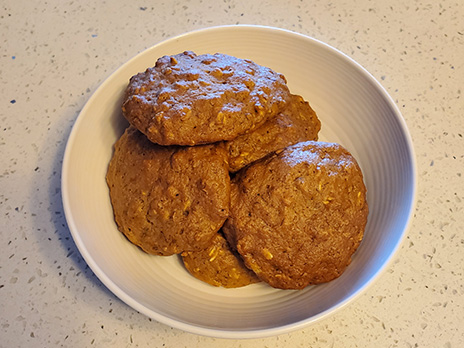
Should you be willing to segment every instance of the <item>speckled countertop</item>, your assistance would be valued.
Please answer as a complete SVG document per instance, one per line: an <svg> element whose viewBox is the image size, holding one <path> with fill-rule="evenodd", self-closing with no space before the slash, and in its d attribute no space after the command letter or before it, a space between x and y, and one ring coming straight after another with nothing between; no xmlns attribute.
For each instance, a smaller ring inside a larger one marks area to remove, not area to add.
<svg viewBox="0 0 464 348"><path fill-rule="evenodd" d="M0 347L384 347L464 347L464 179L464 99L464 6L458 0L424 0L256 1L242 0L138 1L46 1L4 0L0 6L0 230ZM399 106L411 131L418 160L419 192L414 221L405 242L386 272L358 299L333 315L303 330L265 339L236 341L195 336L153 321L124 304L102 285L79 254L66 224L61 202L60 179L62 159L67 139L74 121L90 95L115 69L142 50L166 38L191 30L223 24L262 24L289 29L320 39L348 54L371 72L385 87Z"/></svg>

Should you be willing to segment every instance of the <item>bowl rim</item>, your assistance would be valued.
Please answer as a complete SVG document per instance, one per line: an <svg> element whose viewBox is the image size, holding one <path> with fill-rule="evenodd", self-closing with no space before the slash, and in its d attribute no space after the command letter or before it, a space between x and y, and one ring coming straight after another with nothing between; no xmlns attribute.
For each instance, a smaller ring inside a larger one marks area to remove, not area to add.
<svg viewBox="0 0 464 348"><path fill-rule="evenodd" d="M331 45L304 34L286 29L270 26L247 24L239 24L237 25L222 25L202 28L186 32L163 40L141 51L131 58L108 75L86 102L76 119L73 125L67 141L62 164L61 189L63 207L68 227L80 253L93 272L106 287L116 296L132 308L149 317L159 322L184 331L200 335L219 338L240 339L260 338L278 335L301 329L321 319L333 314L341 309L364 293L379 277L389 267L403 242L412 224L413 216L417 202L417 189L418 185L417 162L413 142L405 120L395 102L385 89L376 78L357 62L346 54ZM178 40L186 36L197 35L213 31L219 33L236 30L270 32L281 33L292 36L296 36L304 40L328 49L356 68L357 71L373 83L394 112L406 141L412 174L411 200L407 217L401 236L395 245L384 263L364 285L351 295L338 304L312 317L289 324L273 328L244 330L214 329L182 322L168 317L147 308L135 300L111 280L99 266L87 249L78 231L71 208L69 186L68 182L71 158L71 151L82 119L81 115L86 113L87 109L111 81L113 76L130 65L142 54L173 41Z"/></svg>

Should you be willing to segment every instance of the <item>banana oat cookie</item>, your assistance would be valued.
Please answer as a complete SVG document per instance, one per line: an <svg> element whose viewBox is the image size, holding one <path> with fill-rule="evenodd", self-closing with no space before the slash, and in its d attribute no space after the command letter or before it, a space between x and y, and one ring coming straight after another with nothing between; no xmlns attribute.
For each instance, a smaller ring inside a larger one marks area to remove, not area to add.
<svg viewBox="0 0 464 348"><path fill-rule="evenodd" d="M274 151L279 150L302 141L317 140L321 124L316 114L307 101L298 95L292 95L288 104L284 110L274 117L265 122L262 126L251 132L240 136L225 143L229 152L229 163L231 172L235 172Z"/></svg>
<svg viewBox="0 0 464 348"><path fill-rule="evenodd" d="M227 153L223 145L207 145L191 147L160 146L151 142L131 125L116 143L114 153L107 172L107 182L110 189L110 196L116 222L121 232L133 243L142 248L145 252L158 255L169 255L192 250L201 250L207 247L228 216L230 193L230 183L227 160Z"/></svg>
<svg viewBox="0 0 464 348"><path fill-rule="evenodd" d="M259 280L253 272L244 266L243 262L238 254L230 248L228 243L221 233L217 233L211 244L205 249L200 251L188 252L182 253L182 257L185 267L194 277L214 286L221 286L227 288L231 288L242 287L254 283L259 282Z"/></svg>
<svg viewBox="0 0 464 348"><path fill-rule="evenodd" d="M366 199L366 191L361 171L356 161L350 153L338 144L309 141L290 146L278 154L269 155L239 172L233 180L231 187L231 201L230 216L223 228L226 237L241 255L247 267L253 270L259 278L274 287L284 289L301 289L311 284L317 284L333 280L342 274L351 261L351 257L361 242L367 220L368 210Z"/></svg>
<svg viewBox="0 0 464 348"><path fill-rule="evenodd" d="M163 145L190 145L210 143L223 140L230 140L241 134L253 130L278 113L284 106L290 95L285 78L281 75L266 67L261 66L249 60L241 59L220 53L197 55L190 50L176 55L160 57L154 66L132 77L126 90L122 110L128 121L154 142Z"/></svg>

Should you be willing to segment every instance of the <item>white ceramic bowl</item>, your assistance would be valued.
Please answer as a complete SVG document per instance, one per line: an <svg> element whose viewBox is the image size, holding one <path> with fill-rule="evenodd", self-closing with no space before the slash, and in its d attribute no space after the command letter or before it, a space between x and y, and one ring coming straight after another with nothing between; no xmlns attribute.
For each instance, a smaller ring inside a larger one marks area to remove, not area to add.
<svg viewBox="0 0 464 348"><path fill-rule="evenodd" d="M412 143L405 123L395 104L378 82L363 68L344 54L321 42L293 32L274 28L254 26L224 26L195 31L165 41L141 53L122 66L103 83L89 100L76 121L68 142L63 162L62 181L63 204L71 233L83 257L97 276L115 295L138 311L162 323L194 333L216 337L235 338L254 338L280 334L303 327L341 308L358 295L384 270L402 241L410 221L415 204L416 184L416 166ZM153 65L159 56L179 53L185 50L192 50L199 54L219 52L253 60L284 74L293 93L303 95L317 112L322 124L320 140L342 143L356 157L363 171L367 188L370 213L364 239L351 264L341 277L326 284L309 287L300 291L278 290L261 283L237 289L214 288L188 275L177 256L161 257L147 255L127 241L117 229L114 221L105 177L113 146L127 124L120 111L121 95L131 76Z"/></svg>

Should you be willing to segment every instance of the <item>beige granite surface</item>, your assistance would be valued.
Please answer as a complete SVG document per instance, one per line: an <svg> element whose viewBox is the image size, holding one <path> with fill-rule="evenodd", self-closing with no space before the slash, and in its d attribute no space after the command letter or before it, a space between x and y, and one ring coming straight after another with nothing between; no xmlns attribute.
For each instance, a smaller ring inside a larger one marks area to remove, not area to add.
<svg viewBox="0 0 464 348"><path fill-rule="evenodd" d="M459 0L421 1L341 0L337 1L309 0L265 1L261 0L109 1L45 1L3 0L0 7L0 347L345 347L464 347L464 179L464 19L464 4ZM61 164L67 138L80 110L102 81L132 56L166 38L191 30L224 24L258 24L290 29L326 42L358 61L382 83L398 105L410 129L417 155L419 179L418 201L412 226L403 245L386 271L365 293L336 313L302 330L275 337L236 341L198 336L165 326L140 314L122 302L103 285L82 259L67 227L62 207L60 185Z"/></svg>

